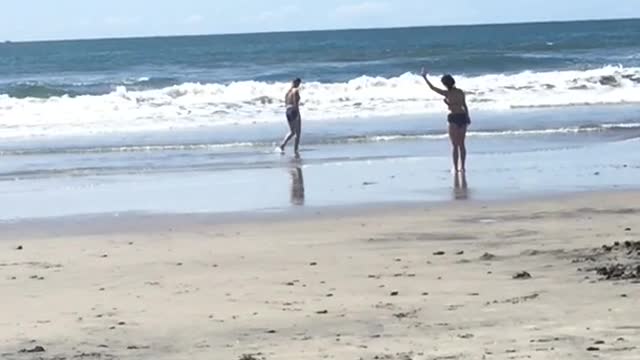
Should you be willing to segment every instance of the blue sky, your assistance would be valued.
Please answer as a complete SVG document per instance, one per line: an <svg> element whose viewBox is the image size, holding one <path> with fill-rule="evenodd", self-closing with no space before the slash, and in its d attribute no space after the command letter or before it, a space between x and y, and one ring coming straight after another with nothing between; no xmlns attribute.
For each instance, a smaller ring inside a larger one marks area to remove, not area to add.
<svg viewBox="0 0 640 360"><path fill-rule="evenodd" d="M324 29L482 23L640 17L640 0L558 0L554 1L532 0L457 0L453 1L431 0L184 0L177 1L160 0L3 0L0 15L0 40L25 40L197 34Z"/></svg>

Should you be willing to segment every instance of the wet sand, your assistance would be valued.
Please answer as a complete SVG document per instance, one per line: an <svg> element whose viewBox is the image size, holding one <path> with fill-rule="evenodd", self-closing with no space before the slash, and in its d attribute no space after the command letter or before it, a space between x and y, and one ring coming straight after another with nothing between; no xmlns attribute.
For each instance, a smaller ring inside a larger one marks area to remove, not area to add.
<svg viewBox="0 0 640 360"><path fill-rule="evenodd" d="M368 211L304 216L217 220L215 216L167 216L146 218L135 227L135 218L102 226L100 220L40 224L27 222L10 225L12 231L0 231L0 291L3 300L0 321L0 356L4 359L505 359L640 359L639 263L640 258L640 206L640 192L585 193L565 198L503 202L452 203L428 208L390 206Z"/></svg>

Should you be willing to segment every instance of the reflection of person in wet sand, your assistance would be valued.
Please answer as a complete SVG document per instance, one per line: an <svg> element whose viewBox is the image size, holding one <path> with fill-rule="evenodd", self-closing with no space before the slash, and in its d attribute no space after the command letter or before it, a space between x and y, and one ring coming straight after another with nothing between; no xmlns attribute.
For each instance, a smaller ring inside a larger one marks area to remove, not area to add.
<svg viewBox="0 0 640 360"><path fill-rule="evenodd" d="M467 200L469 197L468 186L465 172L459 173L457 172L454 177L454 196L455 200Z"/></svg>
<svg viewBox="0 0 640 360"><path fill-rule="evenodd" d="M297 166L290 170L291 180L291 198L290 200L292 205L300 206L304 205L305 201L305 195L304 182L302 168Z"/></svg>
<svg viewBox="0 0 640 360"><path fill-rule="evenodd" d="M443 96L444 100L448 107L450 112L448 116L449 130L449 135L453 149L453 156L454 172L463 171L464 173L466 164L466 148L465 141L467 129L471 122L464 92L456 87L454 78L450 75L444 75L441 80L442 84L446 87L446 91L435 86L429 81L424 67L422 70L422 76L431 90Z"/></svg>

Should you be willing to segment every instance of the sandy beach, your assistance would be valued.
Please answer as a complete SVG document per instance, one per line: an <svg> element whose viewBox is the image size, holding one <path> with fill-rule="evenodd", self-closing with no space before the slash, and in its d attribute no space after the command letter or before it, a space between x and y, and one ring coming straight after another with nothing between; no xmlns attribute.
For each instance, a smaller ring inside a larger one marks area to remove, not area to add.
<svg viewBox="0 0 640 360"><path fill-rule="evenodd" d="M391 207L333 213L325 209L308 216L216 220L216 216L160 216L142 221L123 218L104 227L105 219L4 225L0 235L0 291L3 300L0 321L0 356L4 359L479 359L640 359L640 284L640 241L639 192L585 193L553 199L459 203L424 207Z"/></svg>
<svg viewBox="0 0 640 360"><path fill-rule="evenodd" d="M481 2L448 12L450 5L415 0L340 2L173 2L151 7L142 0L123 5L113 2L5 2L0 59L0 360L320 360L539 360L640 359L640 79L640 21L632 18L640 9L632 0L584 7L558 2L551 13L539 4L503 6ZM466 176L453 172L449 114L463 111L469 116L455 133L465 130ZM286 95L296 77L301 79L298 120L289 122ZM301 147L274 150L301 119ZM449 73L465 97L432 89Z"/></svg>

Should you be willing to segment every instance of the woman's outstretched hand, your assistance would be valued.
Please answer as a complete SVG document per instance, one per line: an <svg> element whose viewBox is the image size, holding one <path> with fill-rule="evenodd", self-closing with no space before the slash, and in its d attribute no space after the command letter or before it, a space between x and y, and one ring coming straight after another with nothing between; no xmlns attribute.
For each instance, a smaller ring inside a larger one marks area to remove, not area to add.
<svg viewBox="0 0 640 360"><path fill-rule="evenodd" d="M421 76L424 78L426 78L427 74L427 72L424 67L422 67L421 72Z"/></svg>

